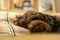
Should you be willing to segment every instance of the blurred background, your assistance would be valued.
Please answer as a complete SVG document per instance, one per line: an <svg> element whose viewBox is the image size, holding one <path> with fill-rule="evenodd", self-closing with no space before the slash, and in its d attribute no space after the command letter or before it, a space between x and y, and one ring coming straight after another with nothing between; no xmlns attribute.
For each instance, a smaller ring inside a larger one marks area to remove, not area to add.
<svg viewBox="0 0 60 40"><path fill-rule="evenodd" d="M39 11L39 12L48 12L49 11L49 12L55 12L56 7L55 6L57 5L58 6L59 5L59 0L56 1L56 0L0 0L0 10L9 10L9 11L27 11L27 10L34 10L34 11ZM57 10L59 10L59 8ZM57 2L57 3L56 3ZM57 4L58 4L58 5Z"/></svg>
<svg viewBox="0 0 60 40"><path fill-rule="evenodd" d="M60 0L0 0L0 10L3 10L7 11L5 10L14 11L20 11L18 12L23 11L32 10L42 12L55 12L59 13L60 11L59 12L60 8L59 9L60 5L58 4L60 4Z"/></svg>

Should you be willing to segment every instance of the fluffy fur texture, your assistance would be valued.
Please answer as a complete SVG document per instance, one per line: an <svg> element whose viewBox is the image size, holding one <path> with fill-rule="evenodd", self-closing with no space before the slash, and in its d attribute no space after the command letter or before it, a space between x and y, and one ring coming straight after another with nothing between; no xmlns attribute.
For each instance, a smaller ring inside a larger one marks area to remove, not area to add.
<svg viewBox="0 0 60 40"><path fill-rule="evenodd" d="M31 30L29 31L33 33L40 32L51 32L51 26L43 21L39 20L35 20L31 21L28 25L28 29Z"/></svg>
<svg viewBox="0 0 60 40"><path fill-rule="evenodd" d="M17 20L13 22L15 23L14 24L19 26L22 27L23 27L30 30L31 33L40 32L56 32L58 28L58 23L55 16L51 16L46 14L39 13L41 12L28 11L28 12L21 16L17 17L16 16Z"/></svg>

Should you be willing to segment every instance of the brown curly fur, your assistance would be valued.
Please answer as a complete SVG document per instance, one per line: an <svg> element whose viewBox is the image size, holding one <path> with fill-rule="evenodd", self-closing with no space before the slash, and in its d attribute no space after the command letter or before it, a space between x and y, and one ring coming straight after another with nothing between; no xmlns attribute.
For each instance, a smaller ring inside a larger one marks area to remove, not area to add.
<svg viewBox="0 0 60 40"><path fill-rule="evenodd" d="M44 32L42 31L49 32L55 32L57 29L57 22L55 17L45 14L39 12L30 11L26 12L24 15L17 17L16 15L17 20L13 22L15 23L14 24L25 28L30 30L30 32ZM38 26L37 27L37 25L38 25Z"/></svg>
<svg viewBox="0 0 60 40"><path fill-rule="evenodd" d="M29 31L34 33L35 32L51 32L51 26L43 21L39 20L35 20L31 21L28 25L28 29L31 30Z"/></svg>

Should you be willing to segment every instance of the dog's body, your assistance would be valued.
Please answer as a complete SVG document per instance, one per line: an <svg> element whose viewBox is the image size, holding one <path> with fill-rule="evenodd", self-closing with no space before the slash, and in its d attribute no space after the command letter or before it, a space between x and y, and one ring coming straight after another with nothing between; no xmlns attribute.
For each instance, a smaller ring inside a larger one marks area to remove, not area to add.
<svg viewBox="0 0 60 40"><path fill-rule="evenodd" d="M26 14L19 17L15 17L18 19L13 23L16 25L21 26L30 30L30 32L44 32L42 31L49 32L57 32L57 30L59 26L59 25L58 21L57 21L55 16L51 16L46 14L41 14L43 13L30 11L26 13L24 13Z"/></svg>

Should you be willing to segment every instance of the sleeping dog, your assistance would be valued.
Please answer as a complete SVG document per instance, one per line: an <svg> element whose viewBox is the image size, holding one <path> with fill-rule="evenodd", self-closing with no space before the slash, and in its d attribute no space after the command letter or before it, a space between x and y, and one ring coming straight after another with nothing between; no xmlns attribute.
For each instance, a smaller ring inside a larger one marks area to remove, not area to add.
<svg viewBox="0 0 60 40"><path fill-rule="evenodd" d="M56 16L52 16L38 12L30 11L26 12L24 15L17 17L16 15L16 19L18 19L14 21L15 26L16 25L27 29L30 30L31 33L35 33L46 32L57 32L59 27L59 23L56 19Z"/></svg>

